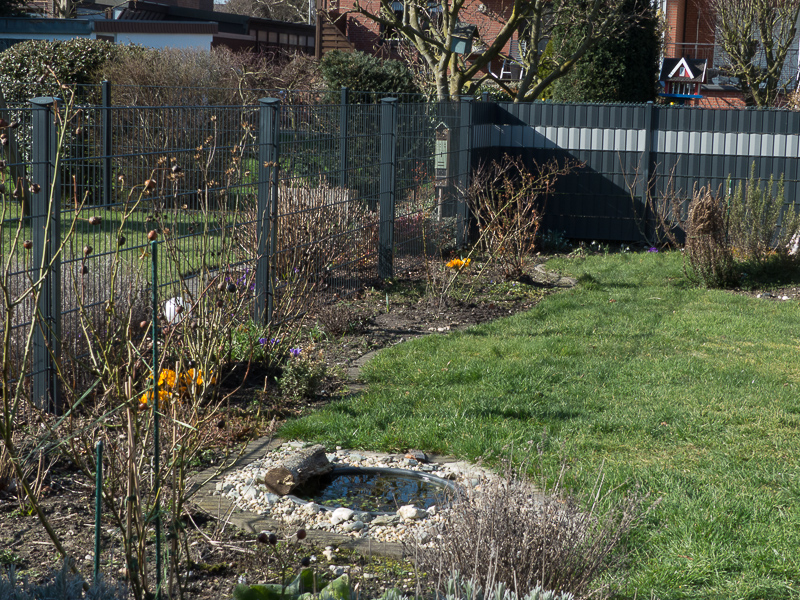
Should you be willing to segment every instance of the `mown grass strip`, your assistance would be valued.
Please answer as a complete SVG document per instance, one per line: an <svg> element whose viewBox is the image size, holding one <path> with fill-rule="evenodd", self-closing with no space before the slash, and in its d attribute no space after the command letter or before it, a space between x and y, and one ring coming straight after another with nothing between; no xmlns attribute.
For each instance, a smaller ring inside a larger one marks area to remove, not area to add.
<svg viewBox="0 0 800 600"><path fill-rule="evenodd" d="M680 253L602 255L551 262L549 266L580 279L576 289L548 297L528 312L458 333L423 338L382 351L364 370L370 390L286 424L280 435L352 447L387 450L423 449L468 458L513 456L520 461L533 461L537 448L543 451L545 473L555 473L562 461L569 465L568 483L576 492L590 487L602 463L610 485L638 485L663 500L634 539L630 576L621 593L623 598L800 598L800 403L797 396L800 372L798 305L794 302L768 301L690 286L682 274Z"/></svg>

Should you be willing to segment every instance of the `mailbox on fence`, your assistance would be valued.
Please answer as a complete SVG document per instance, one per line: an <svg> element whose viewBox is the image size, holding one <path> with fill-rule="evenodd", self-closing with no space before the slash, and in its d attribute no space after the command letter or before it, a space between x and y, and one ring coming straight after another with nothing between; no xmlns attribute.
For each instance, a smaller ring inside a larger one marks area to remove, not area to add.
<svg viewBox="0 0 800 600"><path fill-rule="evenodd" d="M435 186L446 186L449 173L450 128L445 123L441 122L435 129L435 151L434 156Z"/></svg>

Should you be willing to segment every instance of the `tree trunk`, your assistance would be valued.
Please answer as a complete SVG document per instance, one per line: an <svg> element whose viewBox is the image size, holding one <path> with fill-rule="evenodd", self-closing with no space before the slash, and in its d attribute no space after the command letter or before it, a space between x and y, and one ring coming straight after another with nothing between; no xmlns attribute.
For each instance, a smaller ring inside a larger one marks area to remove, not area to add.
<svg viewBox="0 0 800 600"><path fill-rule="evenodd" d="M269 470L264 478L264 483L272 492L282 496L288 494L298 486L313 477L325 474L332 470L333 466L327 459L324 446L320 445L315 446L301 450L285 459L280 465Z"/></svg>

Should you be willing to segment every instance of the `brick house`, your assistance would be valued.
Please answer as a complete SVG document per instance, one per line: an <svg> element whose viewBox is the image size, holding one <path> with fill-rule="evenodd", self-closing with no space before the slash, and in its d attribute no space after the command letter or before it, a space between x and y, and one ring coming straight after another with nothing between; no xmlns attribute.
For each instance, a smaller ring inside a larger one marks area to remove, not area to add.
<svg viewBox="0 0 800 600"><path fill-rule="evenodd" d="M350 51L356 50L389 58L398 58L392 32L383 30L381 26L370 19L354 13L347 12L352 6L352 0L316 0L317 18L317 56L321 57L325 52L335 49ZM466 0L459 14L459 20L466 26L471 25L475 27L476 33L472 48L472 54L479 53L485 42L493 40L502 28L502 22L510 15L512 2L508 0ZM519 78L520 70L513 62L498 58L489 65L491 72L505 79ZM517 58L519 43L516 33L504 49L504 53ZM361 6L369 12L375 14L380 10L380 0L361 0ZM393 3L394 9L402 15L403 2L398 0Z"/></svg>
<svg viewBox="0 0 800 600"><path fill-rule="evenodd" d="M705 60L707 64L706 81L701 85L700 98L685 100L686 105L714 108L743 108L745 104L742 94L725 73L725 57L716 41L714 17L709 0L659 0L666 24L664 44L664 59L677 59L684 58L696 60ZM799 40L795 39L787 57L783 72L785 76L794 77L798 70L798 48Z"/></svg>

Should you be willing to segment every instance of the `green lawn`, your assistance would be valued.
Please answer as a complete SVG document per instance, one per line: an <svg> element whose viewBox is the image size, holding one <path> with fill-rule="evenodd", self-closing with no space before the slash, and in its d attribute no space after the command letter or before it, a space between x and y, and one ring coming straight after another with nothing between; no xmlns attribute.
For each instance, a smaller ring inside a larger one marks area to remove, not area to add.
<svg viewBox="0 0 800 600"><path fill-rule="evenodd" d="M123 258L134 260L147 253L149 245L147 237L149 231L155 229L162 233L158 240L165 241L164 231L169 230L168 243L161 244L160 258L162 272L171 273L170 277L177 278L177 269L184 275L196 273L203 267L212 270L246 258L237 254L247 245L233 242L229 236L235 230L241 231L241 225L234 222L230 216L221 217L214 213L209 216L198 210L169 210L162 212L158 221L150 210L135 210L123 221L123 211L118 206L113 208L87 206L82 208L77 221L70 210L61 214L61 230L62 240L66 240L65 251L62 260L68 260L72 257L82 257L85 246L90 246L92 250L90 259L103 254L114 254L121 235L125 242L119 247ZM2 246L2 254L10 253L18 221L19 205L15 203L6 206ZM30 221L25 220L20 233L19 242L32 238ZM87 220L93 216L102 218L100 224L92 225ZM67 233L75 222L74 235L67 238ZM239 215L236 219L241 220L244 215Z"/></svg>
<svg viewBox="0 0 800 600"><path fill-rule="evenodd" d="M524 461L537 445L544 448L545 471L553 475L564 460L569 464L568 485L577 492L590 488L602 463L610 485L637 483L662 501L635 535L630 575L621 592L622 598L800 598L800 401L800 321L797 303L763 300L693 287L684 280L680 253L638 253L551 261L547 266L580 279L577 288L550 296L526 313L446 336L429 336L382 351L363 371L370 390L287 424L279 434L351 447L386 450L424 449L470 459L505 456L513 445L515 457Z"/></svg>

